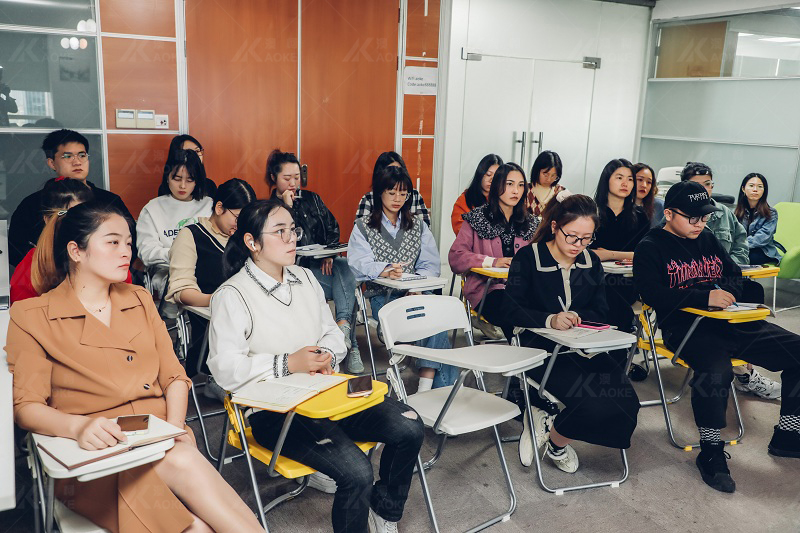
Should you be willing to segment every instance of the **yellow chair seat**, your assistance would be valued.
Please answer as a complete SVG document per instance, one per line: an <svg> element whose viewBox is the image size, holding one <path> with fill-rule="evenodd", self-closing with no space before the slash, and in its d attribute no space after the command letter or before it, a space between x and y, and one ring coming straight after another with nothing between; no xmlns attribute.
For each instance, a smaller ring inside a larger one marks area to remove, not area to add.
<svg viewBox="0 0 800 533"><path fill-rule="evenodd" d="M665 345L662 338L656 338L655 341L657 354L671 359L675 355ZM650 350L650 343L645 339L640 338L638 342L638 347L643 350ZM742 366L748 364L745 361L737 359L731 359L732 366ZM689 366L682 359L678 358L676 361L677 364L684 367L689 368Z"/></svg>
<svg viewBox="0 0 800 533"><path fill-rule="evenodd" d="M289 479L293 479L306 476L315 473L316 470L284 456L280 456L276 462L275 471L285 478ZM250 453L252 457L267 465L269 465L273 455L271 451L263 447L256 442L252 435L252 429L248 426L245 431ZM228 444L240 450L242 449L241 443L238 432L229 429L227 440ZM361 443L357 442L356 444L362 451L366 452L376 446L376 443L370 442Z"/></svg>

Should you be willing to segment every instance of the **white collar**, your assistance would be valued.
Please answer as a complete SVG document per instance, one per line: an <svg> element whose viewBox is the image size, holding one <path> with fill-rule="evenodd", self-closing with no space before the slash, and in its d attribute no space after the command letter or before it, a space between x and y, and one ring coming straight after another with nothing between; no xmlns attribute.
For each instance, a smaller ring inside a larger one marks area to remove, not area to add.
<svg viewBox="0 0 800 533"><path fill-rule="evenodd" d="M541 241L542 246L547 250L547 257L542 258L539 254L539 243L535 243L532 247L535 259L536 269L541 272L553 272L563 268L552 256L547 248L546 242ZM592 260L590 255L588 249L584 249L576 258L576 260L570 268L592 268ZM543 258L547 262L553 263L548 265L543 265L542 260ZM581 258L583 259L583 263L580 262Z"/></svg>
<svg viewBox="0 0 800 533"><path fill-rule="evenodd" d="M398 212L398 216L397 223L396 225L391 222L386 215L382 210L382 224L388 227L394 228L398 228L401 226L402 220L402 212Z"/></svg>
<svg viewBox="0 0 800 533"><path fill-rule="evenodd" d="M244 268L250 278L254 280L264 291L269 296L283 286L298 285L302 284L301 280L292 272L287 267L283 267L283 271L284 283L279 282L267 274L255 264L252 258L248 258L245 264Z"/></svg>

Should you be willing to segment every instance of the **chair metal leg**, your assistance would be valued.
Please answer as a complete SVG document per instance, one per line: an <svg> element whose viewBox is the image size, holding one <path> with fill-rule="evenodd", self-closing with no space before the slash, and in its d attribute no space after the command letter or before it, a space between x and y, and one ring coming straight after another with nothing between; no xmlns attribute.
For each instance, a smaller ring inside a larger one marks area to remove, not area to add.
<svg viewBox="0 0 800 533"><path fill-rule="evenodd" d="M217 471L221 474L225 461L225 457L227 446L227 435L229 431L230 423L229 417L226 416L223 428L221 440L219 450L219 456L217 460Z"/></svg>
<svg viewBox="0 0 800 533"><path fill-rule="evenodd" d="M245 427L243 418L239 410L238 406L234 406L234 411L243 453L244 453L247 464L252 487L255 498L260 520L262 525L267 533L269 530L265 517L265 513L260 494L257 480L256 479L245 431Z"/></svg>
<svg viewBox="0 0 800 533"><path fill-rule="evenodd" d="M419 478L424 499L433 530L436 533L440 532L431 497L421 456L418 455L417 459L416 472Z"/></svg>
<svg viewBox="0 0 800 533"><path fill-rule="evenodd" d="M433 467L434 465L439 459L442 453L447 440L447 435L442 433L439 437L439 443L437 449L432 458L423 464L424 468L427 470Z"/></svg>
<svg viewBox="0 0 800 533"><path fill-rule="evenodd" d="M197 420L199 421L203 441L206 451L212 462L217 462L218 458L212 453L209 445L207 432L203 418L204 418L200 408L194 384L193 382L190 387L190 390L197 414ZM221 413L225 413L224 409Z"/></svg>
<svg viewBox="0 0 800 533"><path fill-rule="evenodd" d="M50 533L53 531L54 513L54 506L55 502L54 493L54 479L50 477L47 478L46 496L44 504L46 509L45 515L44 528L45 533Z"/></svg>
<svg viewBox="0 0 800 533"><path fill-rule="evenodd" d="M301 483L297 488L286 493L276 498L271 501L265 506L264 511L266 513L279 505L296 497L305 490L308 485L310 479L309 476L304 476L304 477Z"/></svg>
<svg viewBox="0 0 800 533"><path fill-rule="evenodd" d="M370 337L369 320L366 303L363 292L359 286L358 293L364 322L365 334L370 358L371 366L372 379L377 381L377 373L376 369L373 349Z"/></svg>

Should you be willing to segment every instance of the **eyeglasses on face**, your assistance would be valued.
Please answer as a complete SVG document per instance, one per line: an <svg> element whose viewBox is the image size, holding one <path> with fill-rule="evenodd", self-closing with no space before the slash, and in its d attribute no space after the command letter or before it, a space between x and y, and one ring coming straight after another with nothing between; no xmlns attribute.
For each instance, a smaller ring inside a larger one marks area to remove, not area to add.
<svg viewBox="0 0 800 533"><path fill-rule="evenodd" d="M701 221L705 223L710 219L711 213L706 214L702 216L690 216L676 210L671 210L676 214L680 215L688 220L690 225L697 225Z"/></svg>
<svg viewBox="0 0 800 533"><path fill-rule="evenodd" d="M387 190L383 192L391 198L405 199L409 197L409 191L401 192L393 190Z"/></svg>
<svg viewBox="0 0 800 533"><path fill-rule="evenodd" d="M567 244L578 244L581 246L587 246L592 243L595 239L595 235L593 234L587 237L579 237L573 234L568 234L562 230L559 226L559 230L564 236L565 240Z"/></svg>
<svg viewBox="0 0 800 533"><path fill-rule="evenodd" d="M297 241L301 241L303 234L303 229L300 227L296 227L294 228L285 228L270 232L262 232L262 234L267 235L280 236L281 240L285 243L290 243L293 235Z"/></svg>
<svg viewBox="0 0 800 533"><path fill-rule="evenodd" d="M81 161L87 161L89 158L89 154L86 152L70 153L72 152L65 152L61 154L60 159L63 161L71 161L77 157Z"/></svg>

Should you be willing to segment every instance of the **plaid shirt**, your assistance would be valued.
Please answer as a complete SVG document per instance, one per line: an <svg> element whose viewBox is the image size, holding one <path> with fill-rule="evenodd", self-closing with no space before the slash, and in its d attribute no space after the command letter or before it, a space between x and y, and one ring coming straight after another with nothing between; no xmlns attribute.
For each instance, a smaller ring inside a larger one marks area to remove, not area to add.
<svg viewBox="0 0 800 533"><path fill-rule="evenodd" d="M424 222L430 227L431 225L430 213L424 202L423 198L416 189L412 189L411 208L411 215L421 215ZM356 219L370 216L372 212L373 202L373 194L371 190L363 196L359 203L356 214Z"/></svg>

